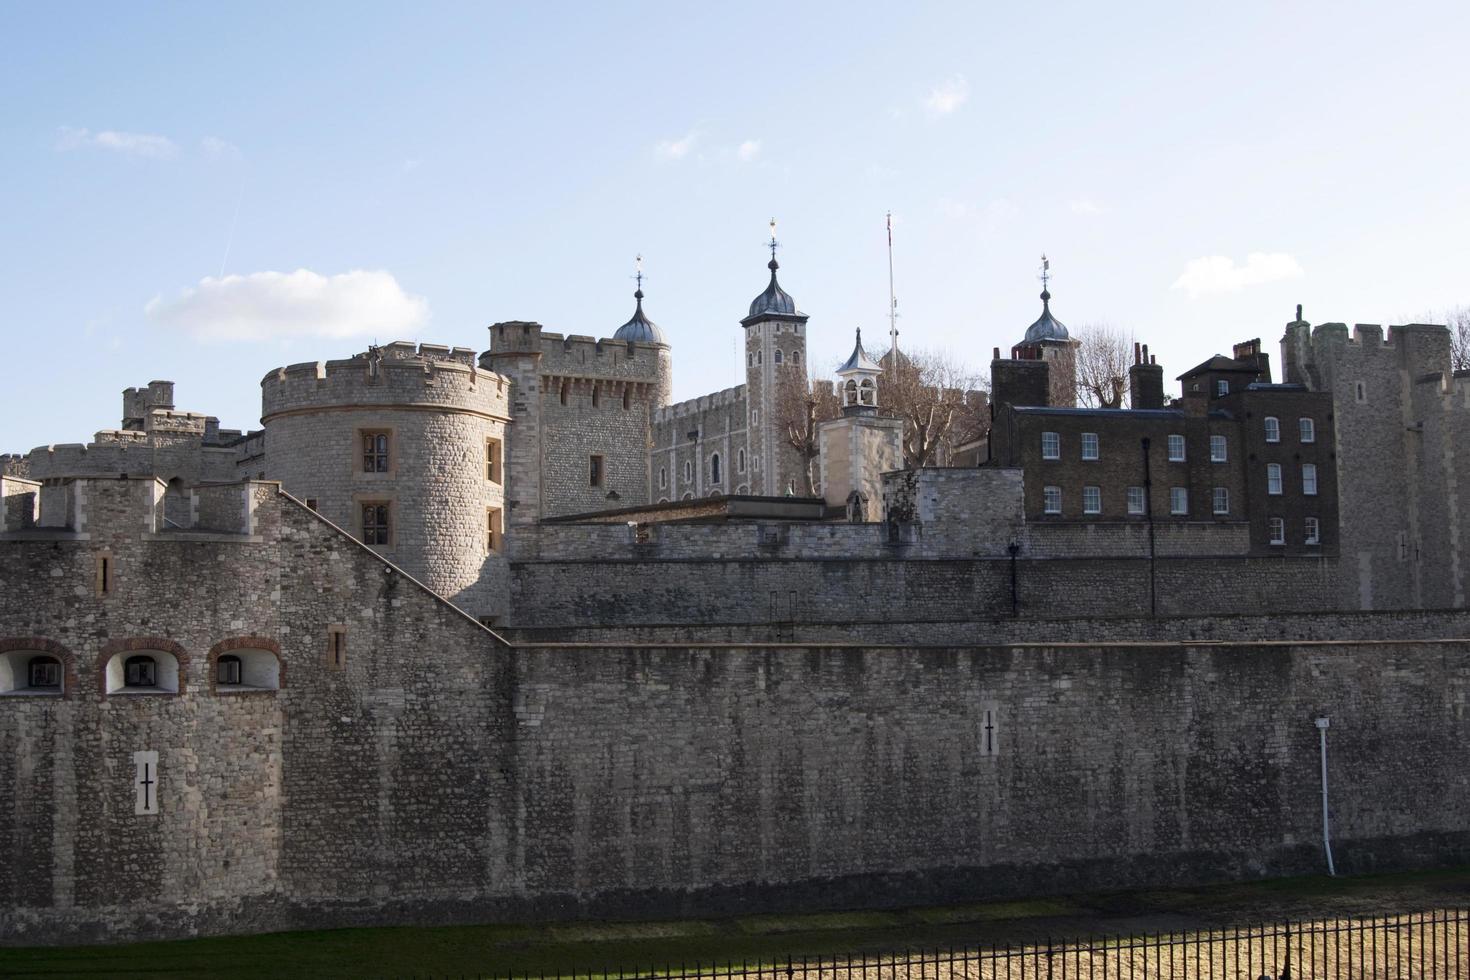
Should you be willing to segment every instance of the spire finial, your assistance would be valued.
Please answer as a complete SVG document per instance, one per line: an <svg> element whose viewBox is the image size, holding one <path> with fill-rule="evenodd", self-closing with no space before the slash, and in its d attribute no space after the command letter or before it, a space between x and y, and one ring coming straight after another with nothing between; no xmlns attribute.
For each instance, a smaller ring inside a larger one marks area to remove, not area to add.
<svg viewBox="0 0 1470 980"><path fill-rule="evenodd" d="M1049 300L1050 296L1049 289L1049 260L1044 252L1041 256L1041 275L1038 277L1043 284L1043 290L1041 296L1045 305Z"/></svg>
<svg viewBox="0 0 1470 980"><path fill-rule="evenodd" d="M778 266L776 259L776 251L779 246L776 236L776 220L773 216L769 221L770 237L768 245L771 252L771 260L768 267L774 271Z"/></svg>
<svg viewBox="0 0 1470 980"><path fill-rule="evenodd" d="M641 289L641 285L643 277L642 264L642 257L640 252L635 258L635 278L637 283L637 287L635 293L635 299L641 300L643 293Z"/></svg>
<svg viewBox="0 0 1470 980"><path fill-rule="evenodd" d="M1296 306L1296 322L1303 322L1303 305L1299 303Z"/></svg>

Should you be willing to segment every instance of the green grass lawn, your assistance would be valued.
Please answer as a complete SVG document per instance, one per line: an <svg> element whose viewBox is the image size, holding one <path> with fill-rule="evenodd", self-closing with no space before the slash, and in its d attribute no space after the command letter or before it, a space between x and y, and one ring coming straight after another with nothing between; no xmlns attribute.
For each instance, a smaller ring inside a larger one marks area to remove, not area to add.
<svg viewBox="0 0 1470 980"><path fill-rule="evenodd" d="M1116 893L932 908L797 915L760 915L725 920L348 929L93 947L0 949L0 977L406 977L644 972L671 965L881 952L947 947L1000 945L1091 933L1214 927L1230 922L1350 915L1470 904L1470 868L1454 871L1334 879L1311 877L1153 892Z"/></svg>

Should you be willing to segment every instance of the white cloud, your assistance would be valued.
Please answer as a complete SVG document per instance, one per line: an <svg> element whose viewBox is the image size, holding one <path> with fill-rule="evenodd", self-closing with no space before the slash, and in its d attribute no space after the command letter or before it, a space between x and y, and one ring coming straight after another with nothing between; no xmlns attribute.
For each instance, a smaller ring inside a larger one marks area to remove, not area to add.
<svg viewBox="0 0 1470 980"><path fill-rule="evenodd" d="M208 157L219 159L237 159L242 155L238 147L226 140L215 136L206 136L201 139L201 148Z"/></svg>
<svg viewBox="0 0 1470 980"><path fill-rule="evenodd" d="M56 147L59 151L86 148L97 148L147 158L162 159L174 156L178 148L172 140L163 136L106 130L92 133L87 128L60 127Z"/></svg>
<svg viewBox="0 0 1470 980"><path fill-rule="evenodd" d="M1071 202L1070 208L1073 213L1081 215L1098 215L1103 213L1105 209L1091 200L1085 199L1079 199Z"/></svg>
<svg viewBox="0 0 1470 980"><path fill-rule="evenodd" d="M682 138L675 140L663 140L658 144L656 149L659 155L667 159L678 160L687 156L696 144L698 136L697 131L691 131Z"/></svg>
<svg viewBox="0 0 1470 980"><path fill-rule="evenodd" d="M1292 255L1284 253L1257 253L1249 253L1244 265L1237 265L1233 259L1225 256L1207 256L1191 260L1170 288L1186 290L1192 297L1204 294L1236 291L1244 287L1304 277L1304 270Z"/></svg>
<svg viewBox="0 0 1470 980"><path fill-rule="evenodd" d="M927 113L934 117L949 115L959 108L969 99L969 86L965 76L957 74L932 88L922 102Z"/></svg>
<svg viewBox="0 0 1470 980"><path fill-rule="evenodd" d="M428 321L428 304L424 298L405 293L392 274L381 270L355 270L330 277L300 268L290 273L267 271L243 276L207 277L170 300L157 295L145 307L146 316L157 324L186 331L203 340L282 340L303 336L329 337L376 336L386 339L411 333Z"/></svg>
<svg viewBox="0 0 1470 980"><path fill-rule="evenodd" d="M737 149L737 155L741 161L746 162L753 161L759 154L761 150L761 140L747 140L742 142Z"/></svg>
<svg viewBox="0 0 1470 980"><path fill-rule="evenodd" d="M403 171L408 174L418 169L423 165L423 160L418 158L413 158L404 160L403 167Z"/></svg>

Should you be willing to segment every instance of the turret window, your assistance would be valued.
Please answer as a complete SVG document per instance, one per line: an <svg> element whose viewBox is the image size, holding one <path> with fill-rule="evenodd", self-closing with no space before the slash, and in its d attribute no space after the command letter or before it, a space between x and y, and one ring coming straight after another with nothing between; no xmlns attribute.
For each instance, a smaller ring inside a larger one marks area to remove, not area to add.
<svg viewBox="0 0 1470 980"><path fill-rule="evenodd" d="M693 466L692 462L686 460L683 467L683 480L686 484L692 482L693 476Z"/></svg>
<svg viewBox="0 0 1470 980"><path fill-rule="evenodd" d="M502 482L502 445L500 439L487 439L485 452L486 474L487 481L498 484Z"/></svg>
<svg viewBox="0 0 1470 980"><path fill-rule="evenodd" d="M390 471L390 437L387 431L362 431L362 473L385 473Z"/></svg>
<svg viewBox="0 0 1470 980"><path fill-rule="evenodd" d="M713 453L710 458L710 479L712 484L719 484L722 478L721 467L721 458L719 453Z"/></svg>
<svg viewBox="0 0 1470 980"><path fill-rule="evenodd" d="M773 358L775 364L781 364L783 361L783 353L779 348L774 351Z"/></svg>
<svg viewBox="0 0 1470 980"><path fill-rule="evenodd" d="M658 485L661 490L667 488L667 468L660 468L659 470Z"/></svg>
<svg viewBox="0 0 1470 980"><path fill-rule="evenodd" d="M742 448L737 451L737 473L746 473L746 450Z"/></svg>
<svg viewBox="0 0 1470 980"><path fill-rule="evenodd" d="M391 544L392 536L391 503L387 501L366 501L361 503L361 524L362 540L366 545L386 546Z"/></svg>

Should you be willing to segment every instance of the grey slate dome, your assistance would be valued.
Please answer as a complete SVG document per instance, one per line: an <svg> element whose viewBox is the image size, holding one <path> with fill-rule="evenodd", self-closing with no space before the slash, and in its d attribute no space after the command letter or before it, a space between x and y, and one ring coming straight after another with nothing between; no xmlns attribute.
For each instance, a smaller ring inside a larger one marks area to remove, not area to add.
<svg viewBox="0 0 1470 980"><path fill-rule="evenodd" d="M767 265L771 272L770 282L766 289L750 303L748 319L768 314L799 315L793 298L779 286L776 273L779 265L774 258Z"/></svg>
<svg viewBox="0 0 1470 980"><path fill-rule="evenodd" d="M836 373L840 375L849 372L881 374L884 368L878 363L872 360L863 347L861 340L861 333L859 328L856 333L856 342L852 353L845 363L838 368Z"/></svg>
<svg viewBox="0 0 1470 980"><path fill-rule="evenodd" d="M636 307L632 318L617 329L613 338L618 341L657 344L667 344L664 334L658 326L647 318L642 308L643 291L639 288L635 292Z"/></svg>
<svg viewBox="0 0 1470 980"><path fill-rule="evenodd" d="M1049 291L1043 290L1040 296L1043 301L1043 313L1026 331L1023 343L1033 343L1043 341L1070 341L1070 335L1065 325L1055 318L1049 310L1049 303L1050 295Z"/></svg>

